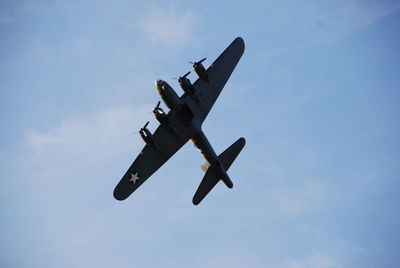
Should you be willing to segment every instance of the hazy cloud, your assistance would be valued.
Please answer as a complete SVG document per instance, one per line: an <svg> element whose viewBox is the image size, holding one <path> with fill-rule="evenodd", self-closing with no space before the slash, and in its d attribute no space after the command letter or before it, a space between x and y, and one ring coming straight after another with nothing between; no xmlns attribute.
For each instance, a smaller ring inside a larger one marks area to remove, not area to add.
<svg viewBox="0 0 400 268"><path fill-rule="evenodd" d="M271 15L265 18L267 27L271 27L269 30L277 33L275 39L280 40L282 32L286 32L285 36L290 38L291 42L279 43L279 46L270 49L263 52L266 56L274 56L284 54L293 50L299 50L322 43L334 41L345 37L356 31L376 22L400 10L400 1L374 1L373 3L359 0L345 1L335 0L337 1L314 1L307 4L289 1L283 5L271 10ZM287 6L290 6L297 11L290 18L281 15L287 12Z"/></svg>
<svg viewBox="0 0 400 268"><path fill-rule="evenodd" d="M145 36L153 42L157 42L171 46L179 46L187 43L193 40L193 27L196 20L195 16L191 11L173 7L164 7L152 6L137 20L135 28L136 28Z"/></svg>
<svg viewBox="0 0 400 268"><path fill-rule="evenodd" d="M33 1L27 0L23 1L4 1L0 5L0 25L8 24L23 20L30 17L30 16L45 12L49 12L57 10L67 10L71 8L74 4L69 0L54 0L56 1L39 0Z"/></svg>
<svg viewBox="0 0 400 268"><path fill-rule="evenodd" d="M331 28L336 28L342 31L347 32L356 28L361 27L373 23L378 20L400 9L400 2L397 2L390 4L386 2L373 4L372 3L366 4L364 2L356 1L349 1L342 5L337 8L327 12L321 12L321 16L316 16L317 21L317 25L324 27L324 25Z"/></svg>
<svg viewBox="0 0 400 268"><path fill-rule="evenodd" d="M328 268L341 267L341 266L336 259L324 254L316 253L314 253L310 255L305 257L299 258L291 258L284 260L280 263L273 266L271 267L281 268L279 267L292 268Z"/></svg>
<svg viewBox="0 0 400 268"><path fill-rule="evenodd" d="M26 135L27 150L32 159L31 163L36 167L63 166L68 166L89 161L94 161L105 158L111 158L118 151L131 149L138 144L132 143L140 139L133 139L134 132L148 116L149 107L138 108L126 107L115 107L109 108L81 118L69 118L62 121L51 129L47 131L29 130Z"/></svg>
<svg viewBox="0 0 400 268"><path fill-rule="evenodd" d="M275 194L273 198L275 200L277 207L279 207L281 211L291 215L299 215L310 212L314 210L319 208L323 203L325 194L325 188L323 184L320 180L305 180L301 185L297 186L286 186L276 190Z"/></svg>

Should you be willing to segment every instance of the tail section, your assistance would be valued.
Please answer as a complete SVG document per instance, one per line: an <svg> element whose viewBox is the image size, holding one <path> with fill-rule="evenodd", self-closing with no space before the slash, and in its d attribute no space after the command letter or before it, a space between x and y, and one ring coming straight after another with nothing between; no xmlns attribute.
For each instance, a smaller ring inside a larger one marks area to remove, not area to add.
<svg viewBox="0 0 400 268"><path fill-rule="evenodd" d="M221 178L219 178L217 168L219 167L210 166L207 171L196 192L193 198L193 204L198 205L210 191L211 191ZM224 171L227 171L231 165L243 148L245 144L245 138L240 138L222 153L218 157L223 167Z"/></svg>
<svg viewBox="0 0 400 268"><path fill-rule="evenodd" d="M219 159L226 171L230 168L231 165L243 148L245 144L245 140L242 136L242 138L240 138L233 144L222 153L218 156Z"/></svg>
<svg viewBox="0 0 400 268"><path fill-rule="evenodd" d="M194 205L198 205L204 198L213 188L217 183L218 183L219 179L216 174L213 167L211 165L207 170L207 171L196 192L194 196L192 201Z"/></svg>

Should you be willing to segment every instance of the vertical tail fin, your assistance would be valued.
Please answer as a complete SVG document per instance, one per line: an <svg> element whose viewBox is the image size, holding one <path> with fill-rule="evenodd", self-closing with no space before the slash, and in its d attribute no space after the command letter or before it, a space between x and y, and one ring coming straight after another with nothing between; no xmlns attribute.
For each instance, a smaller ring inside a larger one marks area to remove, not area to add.
<svg viewBox="0 0 400 268"><path fill-rule="evenodd" d="M213 166L210 166L207 171L196 192L192 200L194 205L198 205L204 198L214 187L220 179L215 172ZM225 170L228 170L233 162L236 158L243 148L245 144L245 138L240 138L233 144L222 153L218 157Z"/></svg>

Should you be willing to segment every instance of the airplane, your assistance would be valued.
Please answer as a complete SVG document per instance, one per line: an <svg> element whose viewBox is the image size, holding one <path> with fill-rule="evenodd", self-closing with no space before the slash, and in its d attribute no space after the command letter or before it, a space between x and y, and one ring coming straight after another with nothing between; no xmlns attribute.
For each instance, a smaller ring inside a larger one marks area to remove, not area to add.
<svg viewBox="0 0 400 268"><path fill-rule="evenodd" d="M188 140L192 141L206 160L206 172L192 200L193 205L198 205L221 179L229 189L234 185L226 172L243 148L246 142L244 138L240 138L218 156L209 142L202 130L202 124L240 59L245 49L244 40L238 36L206 70L202 63L207 59L205 58L197 62L190 62L199 78L193 83L187 78L190 72L178 78L178 82L184 93L180 98L168 83L158 78L155 83L156 88L166 106L171 110L166 114L160 106L160 100L152 112L160 124L153 135L147 128L149 121L138 131L146 144L140 153L115 188L113 193L116 200L124 200L135 191L155 172L181 148Z"/></svg>

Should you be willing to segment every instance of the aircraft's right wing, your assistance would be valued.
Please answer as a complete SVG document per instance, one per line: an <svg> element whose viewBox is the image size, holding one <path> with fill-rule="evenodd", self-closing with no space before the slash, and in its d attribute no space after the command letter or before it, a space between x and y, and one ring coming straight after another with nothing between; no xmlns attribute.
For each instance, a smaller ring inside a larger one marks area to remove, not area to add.
<svg viewBox="0 0 400 268"><path fill-rule="evenodd" d="M243 40L241 37L237 37L224 51L210 66L207 70L207 74L210 82L205 81L200 78L195 81L193 85L195 90L195 94L200 101L198 105L201 115L198 115L202 122L203 122L229 78L231 74L235 68L241 57L244 51L245 45ZM189 98L191 97L185 94L184 98Z"/></svg>
<svg viewBox="0 0 400 268"><path fill-rule="evenodd" d="M157 148L147 143L145 146L117 185L114 190L114 197L118 200L124 200L136 190L156 171L173 155L189 140L189 137L179 137L169 128L164 125L160 125L154 133L153 135Z"/></svg>

